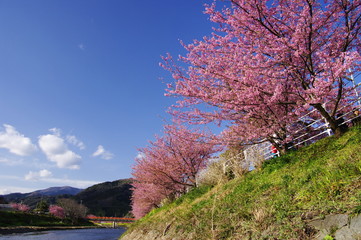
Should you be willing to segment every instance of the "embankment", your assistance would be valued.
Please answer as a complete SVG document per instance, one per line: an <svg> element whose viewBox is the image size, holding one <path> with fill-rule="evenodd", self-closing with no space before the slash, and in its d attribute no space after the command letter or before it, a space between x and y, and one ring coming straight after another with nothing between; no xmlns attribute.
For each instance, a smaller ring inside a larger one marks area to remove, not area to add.
<svg viewBox="0 0 361 240"><path fill-rule="evenodd" d="M330 137L282 157L273 159L263 164L262 168L248 173L243 177L232 180L225 184L212 187L203 186L192 191L173 202L151 212L146 216L130 226L128 230L121 238L122 240L153 239L173 240L195 239L199 240L220 239L303 239L323 239L326 235L328 239L346 240L351 239L361 239L360 217L361 209L361 129L352 129L340 138Z"/></svg>

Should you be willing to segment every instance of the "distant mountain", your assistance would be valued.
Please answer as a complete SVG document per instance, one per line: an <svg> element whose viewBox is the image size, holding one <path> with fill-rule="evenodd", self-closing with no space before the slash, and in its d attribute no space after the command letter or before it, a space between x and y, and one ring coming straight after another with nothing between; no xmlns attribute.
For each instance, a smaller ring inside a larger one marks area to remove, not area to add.
<svg viewBox="0 0 361 240"><path fill-rule="evenodd" d="M82 203L89 209L89 213L98 216L111 216L122 217L128 215L131 209L131 186L132 180L130 179L115 180L117 181L107 182L101 183L90 187L82 191L73 197L78 201Z"/></svg>
<svg viewBox="0 0 361 240"><path fill-rule="evenodd" d="M4 195L0 196L2 197L6 200L4 201L10 202L18 199L22 199L26 197L28 194L29 193L22 194L24 193L13 193Z"/></svg>
<svg viewBox="0 0 361 240"><path fill-rule="evenodd" d="M120 217L128 215L131 209L131 187L132 179L123 179L119 180L97 184L83 190L81 189L70 187L53 187L28 193L14 193L1 196L5 202L12 202L21 203L19 202L29 205L33 210L40 201L46 201L49 205L56 204L58 198L72 198L85 205L89 210L89 214L93 214L99 216L115 216Z"/></svg>
<svg viewBox="0 0 361 240"><path fill-rule="evenodd" d="M58 197L59 198L68 198L73 196L83 190L81 189L75 188L67 186L62 186L64 187L51 187L49 188L28 193L13 193L1 196L5 201L10 203L11 202L19 203L21 202L28 205L32 208L35 208L38 202L42 200L48 202L48 204L55 204Z"/></svg>
<svg viewBox="0 0 361 240"><path fill-rule="evenodd" d="M13 193L5 195L2 195L6 201L20 201L24 199L29 197L48 196L68 195L75 195L81 191L83 190L81 189L75 188L67 186L62 186L64 187L51 187L49 188L28 193Z"/></svg>
<svg viewBox="0 0 361 240"><path fill-rule="evenodd" d="M67 194L70 195L75 195L82 191L84 189L75 188L67 186L63 186L65 187L52 187L42 190L40 190L30 193L29 197L30 196L42 195L45 196L54 196Z"/></svg>

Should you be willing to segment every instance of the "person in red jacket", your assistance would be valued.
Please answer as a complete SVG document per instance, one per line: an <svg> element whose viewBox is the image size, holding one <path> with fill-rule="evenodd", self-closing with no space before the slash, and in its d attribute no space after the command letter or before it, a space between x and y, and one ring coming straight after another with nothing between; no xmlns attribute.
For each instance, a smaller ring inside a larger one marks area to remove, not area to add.
<svg viewBox="0 0 361 240"><path fill-rule="evenodd" d="M271 147L271 151L273 158L276 157L280 156L279 155L278 153L279 153L277 149L273 144Z"/></svg>

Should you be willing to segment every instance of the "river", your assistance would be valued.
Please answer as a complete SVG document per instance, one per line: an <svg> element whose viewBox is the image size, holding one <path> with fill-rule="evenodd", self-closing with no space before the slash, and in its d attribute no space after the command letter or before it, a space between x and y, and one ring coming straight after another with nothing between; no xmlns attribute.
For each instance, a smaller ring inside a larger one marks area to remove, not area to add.
<svg viewBox="0 0 361 240"><path fill-rule="evenodd" d="M84 229L62 230L47 231L31 232L18 234L0 235L0 240L116 240L124 233L126 229L124 228L109 229L103 228L97 229Z"/></svg>

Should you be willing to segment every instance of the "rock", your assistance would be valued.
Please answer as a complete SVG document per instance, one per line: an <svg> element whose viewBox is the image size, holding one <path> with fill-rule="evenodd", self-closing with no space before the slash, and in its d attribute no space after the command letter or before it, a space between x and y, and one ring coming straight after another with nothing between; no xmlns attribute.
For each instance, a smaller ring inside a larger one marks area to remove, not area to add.
<svg viewBox="0 0 361 240"><path fill-rule="evenodd" d="M330 231L334 229L335 228L337 229L347 225L349 223L349 219L348 215L344 214L337 214L335 215L329 215L324 218L325 219L314 220L309 223L310 225L319 230L324 229L328 231Z"/></svg>
<svg viewBox="0 0 361 240"><path fill-rule="evenodd" d="M340 240L361 240L361 216L357 216L357 217L352 218L349 225L342 228L336 231L335 235L335 239Z"/></svg>
<svg viewBox="0 0 361 240"><path fill-rule="evenodd" d="M326 235L331 235L337 240L361 240L361 215L351 218L345 214L339 214L335 215L329 215L322 219L314 220L308 223L320 232L315 236L314 240L323 240Z"/></svg>

